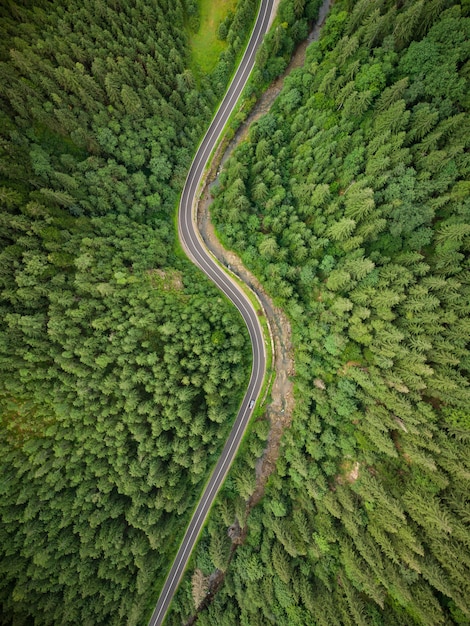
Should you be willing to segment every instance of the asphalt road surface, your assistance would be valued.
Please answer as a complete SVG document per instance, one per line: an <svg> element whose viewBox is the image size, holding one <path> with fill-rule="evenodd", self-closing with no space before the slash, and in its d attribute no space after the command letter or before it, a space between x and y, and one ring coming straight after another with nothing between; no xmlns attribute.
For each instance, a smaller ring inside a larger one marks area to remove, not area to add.
<svg viewBox="0 0 470 626"><path fill-rule="evenodd" d="M233 460L252 412L253 401L257 399L264 379L266 359L265 349L262 330L256 312L249 300L231 278L212 258L203 244L197 228L193 207L207 161L246 83L254 64L256 50L268 29L274 6L273 0L262 0L255 26L243 58L224 98L205 136L200 145L189 172L181 198L178 224L180 241L189 257L224 293L236 306L246 322L252 343L253 363L249 385L234 425L215 468L206 486L188 527L149 623L149 626L159 626L163 621L210 508Z"/></svg>

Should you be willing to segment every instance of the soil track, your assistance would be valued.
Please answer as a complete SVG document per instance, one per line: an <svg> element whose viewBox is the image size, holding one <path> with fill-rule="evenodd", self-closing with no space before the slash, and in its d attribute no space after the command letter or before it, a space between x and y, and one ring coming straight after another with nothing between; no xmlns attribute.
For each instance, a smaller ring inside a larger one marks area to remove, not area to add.
<svg viewBox="0 0 470 626"><path fill-rule="evenodd" d="M304 65L307 46L319 37L321 27L334 0L325 0L320 10L318 19L308 38L298 46L286 70L262 95L247 118L228 145L221 143L212 160L211 166L206 175L197 210L198 227L207 246L220 262L227 266L255 292L263 305L264 312L269 321L274 349L273 364L275 378L271 394L271 401L266 409L266 417L270 423L270 431L266 450L257 467L257 486L247 505L251 509L262 497L267 479L274 469L283 430L290 425L294 408L293 387L292 379L295 374L290 322L281 309L275 305L255 276L248 271L235 253L224 248L216 236L210 215L211 196L210 189L217 179L217 173L221 165L228 159L235 148L246 139L251 124L267 112L282 89L285 78L295 69Z"/></svg>

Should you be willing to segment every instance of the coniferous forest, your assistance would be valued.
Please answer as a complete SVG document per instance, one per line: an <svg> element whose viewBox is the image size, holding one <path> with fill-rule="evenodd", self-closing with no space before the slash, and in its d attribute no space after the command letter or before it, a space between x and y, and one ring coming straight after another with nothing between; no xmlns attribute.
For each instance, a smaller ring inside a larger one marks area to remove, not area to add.
<svg viewBox="0 0 470 626"><path fill-rule="evenodd" d="M178 251L174 220L176 204L191 158L227 81L256 12L256 1L239 2L227 28L224 54L210 77L201 73L192 60L188 37L198 25L197 4L180 0L38 1L3 2L0 11L1 135L0 158L0 359L1 363L0 508L0 588L2 624L145 624L196 500L227 435L249 375L251 347L241 317Z"/></svg>
<svg viewBox="0 0 470 626"><path fill-rule="evenodd" d="M225 581L211 605L197 616L200 626L462 625L470 622L470 432L469 143L470 5L464 0L336 0L319 40L308 47L305 65L291 73L270 112L254 124L218 179L212 213L221 240L239 254L291 319L294 341L296 408L263 500L246 516L246 504L255 486L255 467L267 435L266 422L258 421L210 516L188 575L179 590L170 624L183 624L204 596L204 583L216 569L226 571ZM178 199L194 151L227 84L257 11L255 0L238 0L218 30L225 47L212 73L205 74L191 56L190 36L200 27L196 0L9 0L0 7L0 366L0 572L1 624L16 626L145 624L197 498L229 430L250 372L250 343L240 316L179 251L174 218ZM305 37L319 1L282 0L277 24L260 53L252 84L253 93L284 69L295 42ZM236 522L247 538L233 553L226 528Z"/></svg>
<svg viewBox="0 0 470 626"><path fill-rule="evenodd" d="M246 519L244 506L255 484L239 480L240 473L229 480L214 510L194 559L193 568L181 588L171 624L175 625L194 613L216 568L226 571L224 584L209 607L199 613L197 623L203 626L412 625L470 624L470 403L469 370L470 307L469 268L470 220L469 148L470 5L446 0L337 0L318 40L308 48L304 68L293 70L269 113L251 126L249 136L229 160L216 189L212 214L223 242L238 253L290 317L294 333L296 406L291 427L285 432L280 456L262 501ZM234 550L226 530L236 517L247 539ZM247 452L246 472L255 465Z"/></svg>

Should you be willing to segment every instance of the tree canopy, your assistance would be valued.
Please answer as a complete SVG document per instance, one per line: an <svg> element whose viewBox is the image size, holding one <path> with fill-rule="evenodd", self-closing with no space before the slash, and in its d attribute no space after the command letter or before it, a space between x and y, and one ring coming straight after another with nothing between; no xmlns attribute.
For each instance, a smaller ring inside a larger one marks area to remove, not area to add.
<svg viewBox="0 0 470 626"><path fill-rule="evenodd" d="M262 502L246 520L244 505L249 489L249 479L231 478L215 511L194 561L206 576L218 565L212 556L214 536L224 536L235 519L247 532L246 544L235 552L226 573L225 584L210 607L199 615L198 624L288 625L359 624L463 624L469 622L469 469L468 442L470 437L469 338L469 246L470 242L468 72L470 29L467 4L445 0L360 0L336 1L319 40L309 46L304 67L292 71L270 112L256 122L221 174L212 212L224 242L238 253L291 318L295 338L296 407L291 428L284 435L282 451ZM171 624L195 611L185 582ZM242 475L255 471L256 456L248 452Z"/></svg>
<svg viewBox="0 0 470 626"><path fill-rule="evenodd" d="M251 349L241 317L208 281L178 252L174 222L175 205L192 155L209 120L226 77L204 75L193 61L188 35L194 24L194 6L183 0L28 2L4 2L0 10L0 203L0 359L2 374L0 382L0 589L2 624L142 624L157 595L195 502L227 434L249 374ZM256 2L245 0L242 30L238 8L234 18L241 48Z"/></svg>

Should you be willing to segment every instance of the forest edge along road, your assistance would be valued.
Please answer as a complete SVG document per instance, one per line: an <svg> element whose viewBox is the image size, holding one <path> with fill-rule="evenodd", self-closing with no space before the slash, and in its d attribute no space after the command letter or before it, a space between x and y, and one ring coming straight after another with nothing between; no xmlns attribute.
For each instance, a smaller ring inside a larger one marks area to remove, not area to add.
<svg viewBox="0 0 470 626"><path fill-rule="evenodd" d="M247 390L234 424L220 457L195 510L165 583L148 626L159 626L163 621L213 501L229 469L240 443L251 414L251 402L257 398L261 389L265 374L266 358L263 332L256 312L248 298L224 270L214 261L205 247L197 230L194 207L201 179L208 160L240 96L254 66L256 51L272 20L276 3L272 0L261 0L258 16L244 55L224 97L198 149L189 171L181 197L178 219L178 228L180 241L189 258L215 283L239 310L248 328L252 345L253 358L252 371Z"/></svg>
<svg viewBox="0 0 470 626"><path fill-rule="evenodd" d="M188 174L181 198L178 220L179 237L183 247L190 258L225 294L234 303L246 322L252 343L253 361L251 376L245 396L231 432L220 457L202 495L191 520L165 583L148 626L158 626L162 623L213 501L224 479L238 448L251 414L249 407L250 399L257 398L264 380L266 358L263 334L257 315L248 298L207 252L197 231L194 209L195 199L206 164L219 137L224 128L253 68L256 50L269 26L273 8L272 0L262 0L256 22L249 42L242 60L221 104L206 134L199 147Z"/></svg>

